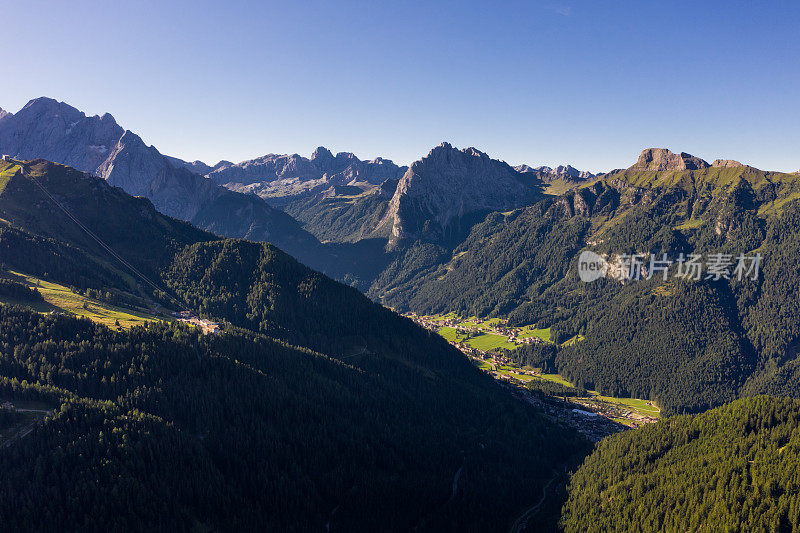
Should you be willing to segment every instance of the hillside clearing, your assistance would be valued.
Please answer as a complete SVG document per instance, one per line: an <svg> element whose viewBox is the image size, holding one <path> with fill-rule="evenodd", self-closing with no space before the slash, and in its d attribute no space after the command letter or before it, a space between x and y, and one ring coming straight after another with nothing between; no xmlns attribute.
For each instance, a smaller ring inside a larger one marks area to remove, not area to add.
<svg viewBox="0 0 800 533"><path fill-rule="evenodd" d="M63 313L88 318L95 322L110 327L119 327L126 329L136 326L166 319L146 312L119 307L105 302L83 296L72 291L68 287L16 272L9 272L13 278L31 288L39 291L45 302L21 302L8 299L0 298L0 303L23 305L41 313Z"/></svg>

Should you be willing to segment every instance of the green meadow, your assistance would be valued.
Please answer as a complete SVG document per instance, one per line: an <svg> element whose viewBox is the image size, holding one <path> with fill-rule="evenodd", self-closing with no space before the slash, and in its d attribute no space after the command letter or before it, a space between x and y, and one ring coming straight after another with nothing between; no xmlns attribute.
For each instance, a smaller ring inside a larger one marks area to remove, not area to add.
<svg viewBox="0 0 800 533"><path fill-rule="evenodd" d="M23 305L42 313L56 312L88 318L95 322L111 327L119 327L126 329L131 327L165 319L146 312L123 308L83 296L70 290L68 287L23 274L11 272L11 276L18 281L38 290L44 300L43 302L21 302L0 298L0 303Z"/></svg>

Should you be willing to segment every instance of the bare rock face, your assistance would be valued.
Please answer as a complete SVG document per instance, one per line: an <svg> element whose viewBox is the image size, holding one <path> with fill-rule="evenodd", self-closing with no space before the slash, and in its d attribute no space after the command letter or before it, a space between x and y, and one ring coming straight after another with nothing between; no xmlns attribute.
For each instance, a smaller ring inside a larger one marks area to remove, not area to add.
<svg viewBox="0 0 800 533"><path fill-rule="evenodd" d="M441 240L467 215L479 212L500 211L521 207L540 194L539 180L518 172L504 162L492 159L486 154L474 148L459 150L445 142L434 148L427 156L411 165L398 184L380 227L391 224L391 232L394 241L419 238L434 242Z"/></svg>
<svg viewBox="0 0 800 533"><path fill-rule="evenodd" d="M587 171L581 171L570 165L561 165L554 168L546 166L531 167L525 164L514 167L515 171L525 174L527 173L537 175L544 183L551 184L562 181L562 185L567 184L568 188L574 188L591 179L597 177L597 175Z"/></svg>
<svg viewBox="0 0 800 533"><path fill-rule="evenodd" d="M374 193L382 199L390 200L393 197L399 183L399 179L388 179L384 181Z"/></svg>
<svg viewBox="0 0 800 533"><path fill-rule="evenodd" d="M672 153L670 150L662 148L650 148L642 151L636 164L630 167L629 170L640 171L662 171L685 170L696 170L708 168L709 164L705 161L690 154L683 152L679 154Z"/></svg>
<svg viewBox="0 0 800 533"><path fill-rule="evenodd" d="M49 98L39 98L29 102L24 108L15 114L5 117L0 124L0 146L3 152L24 159L40 158L61 163L86 172L96 173L96 169L101 165L124 132L110 114L88 117L83 113L68 105Z"/></svg>
<svg viewBox="0 0 800 533"><path fill-rule="evenodd" d="M743 167L747 165L745 165L737 161L733 160L727 160L717 159L712 163L711 167L726 168L730 168Z"/></svg>
<svg viewBox="0 0 800 533"><path fill-rule="evenodd" d="M184 168L176 168L171 165L168 159L160 154L156 148L146 146L141 138L129 131L126 131L109 152L107 158L96 168L95 173L112 185L117 186L134 196L143 196L149 198L157 209L163 213L184 220L192 220L208 201L213 201L219 194L218 187L209 180L200 177Z"/></svg>
<svg viewBox="0 0 800 533"><path fill-rule="evenodd" d="M0 122L1 122L6 118L12 115L12 114L1 108L0 109Z"/></svg>
<svg viewBox="0 0 800 533"><path fill-rule="evenodd" d="M318 172L310 161L296 154L288 155L268 154L261 157L239 163L223 164L211 171L207 176L219 184L234 183L244 185L248 185L259 182L267 182L289 178L293 178Z"/></svg>

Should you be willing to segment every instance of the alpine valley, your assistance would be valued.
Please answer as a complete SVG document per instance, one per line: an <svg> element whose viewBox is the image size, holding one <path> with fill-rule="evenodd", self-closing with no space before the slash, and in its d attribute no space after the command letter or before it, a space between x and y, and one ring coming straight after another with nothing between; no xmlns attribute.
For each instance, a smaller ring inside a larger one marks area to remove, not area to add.
<svg viewBox="0 0 800 533"><path fill-rule="evenodd" d="M705 160L690 154L649 147L623 168L599 174L564 166L512 166L472 147L460 149L444 141L406 168L380 156L368 161L319 147L310 156L269 154L237 163L188 161L162 154L108 115L92 116L51 98L37 98L15 113L0 114L0 317L0 529L53 531L71 523L75 530L496 531L799 530L800 406L800 247L800 175L763 170L729 159ZM579 277L579 257L587 250L607 260L638 254L660 257L759 256L758 275L678 277L676 262L661 276L609 275L587 284ZM629 430L621 418L589 412L583 401L654 409L656 422ZM588 426L615 435L595 439ZM502 336L502 347L477 342Z"/></svg>

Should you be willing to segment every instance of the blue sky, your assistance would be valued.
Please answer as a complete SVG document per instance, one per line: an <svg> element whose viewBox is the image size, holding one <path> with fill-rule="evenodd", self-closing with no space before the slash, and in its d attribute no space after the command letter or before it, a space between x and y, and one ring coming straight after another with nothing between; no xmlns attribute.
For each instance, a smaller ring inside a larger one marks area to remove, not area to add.
<svg viewBox="0 0 800 533"><path fill-rule="evenodd" d="M570 164L594 172L632 164L642 148L654 146L689 152L707 159L732 158L764 168L796 172L800 167L800 41L800 2L654 1L452 2L114 2L7 0L0 5L4 38L0 53L0 106L14 113L31 98L45 95L67 102L90 114L108 113L166 154L213 163L222 158L237 161L273 152L309 154L318 145L368 158L383 156L405 164L419 158L444 139L459 147L474 146L512 164Z"/></svg>

